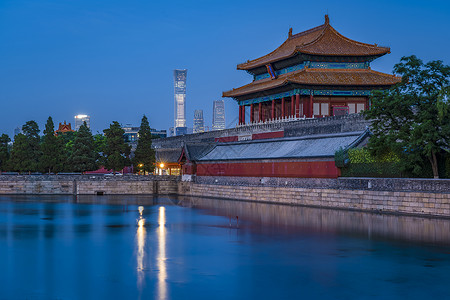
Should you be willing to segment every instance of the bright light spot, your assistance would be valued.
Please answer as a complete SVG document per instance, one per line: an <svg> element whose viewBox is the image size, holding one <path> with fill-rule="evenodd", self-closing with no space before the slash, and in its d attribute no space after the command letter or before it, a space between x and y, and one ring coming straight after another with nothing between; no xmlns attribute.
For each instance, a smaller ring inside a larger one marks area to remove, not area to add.
<svg viewBox="0 0 450 300"><path fill-rule="evenodd" d="M164 168L165 164L164 166L164 163L161 163L160 166L160 168Z"/></svg>
<svg viewBox="0 0 450 300"><path fill-rule="evenodd" d="M79 118L84 118L88 117L88 115L84 115L78 114L80 115L77 115L74 117L78 119Z"/></svg>
<svg viewBox="0 0 450 300"><path fill-rule="evenodd" d="M142 216L142 215L144 208L143 206L139 206L138 208L140 216Z"/></svg>
<svg viewBox="0 0 450 300"><path fill-rule="evenodd" d="M145 219L143 218L138 220L138 225L139 227L143 227L145 224Z"/></svg>

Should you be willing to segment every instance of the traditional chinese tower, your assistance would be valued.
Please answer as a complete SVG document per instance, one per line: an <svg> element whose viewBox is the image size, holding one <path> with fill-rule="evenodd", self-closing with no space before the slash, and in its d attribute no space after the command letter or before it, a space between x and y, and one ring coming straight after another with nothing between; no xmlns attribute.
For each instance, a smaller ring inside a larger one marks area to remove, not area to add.
<svg viewBox="0 0 450 300"><path fill-rule="evenodd" d="M262 57L237 65L237 69L246 71L254 76L254 80L249 84L223 93L223 97L231 97L239 103L239 125L245 124L245 112L249 109L250 117L250 122L262 122L280 119L313 118L356 113L369 108L369 96L372 90L385 89L399 82L402 78L372 70L369 62L390 52L390 48L358 42L343 36L330 25L328 15L325 15L325 23L309 30L293 35L291 27L286 41L272 52Z"/></svg>
<svg viewBox="0 0 450 300"><path fill-rule="evenodd" d="M64 134L69 132L73 132L75 131L71 129L71 123L66 124L66 122L65 120L63 125L63 123L59 123L59 125L58 130L55 131L55 135L59 135Z"/></svg>

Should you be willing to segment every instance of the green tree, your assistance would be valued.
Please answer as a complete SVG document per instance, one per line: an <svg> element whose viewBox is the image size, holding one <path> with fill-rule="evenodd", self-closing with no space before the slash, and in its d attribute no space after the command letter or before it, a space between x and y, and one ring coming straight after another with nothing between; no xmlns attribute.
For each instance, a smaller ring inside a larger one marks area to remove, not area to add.
<svg viewBox="0 0 450 300"><path fill-rule="evenodd" d="M141 121L140 129L138 133L139 137L136 149L134 154L133 163L135 169L141 170L145 172L153 172L154 168L155 158L155 152L152 146L152 140L151 129L147 117L144 115Z"/></svg>
<svg viewBox="0 0 450 300"><path fill-rule="evenodd" d="M35 172L39 170L39 162L41 154L40 143L40 138L39 133L40 131L38 125L35 121L27 121L22 127L23 134L26 138L25 149L18 149L21 151L25 151L24 156L23 155L24 160L20 163L21 171ZM19 144L21 147L23 145Z"/></svg>
<svg viewBox="0 0 450 300"><path fill-rule="evenodd" d="M53 119L49 117L45 126L44 135L42 139L41 149L42 153L40 160L41 169L49 173L54 172L58 172L63 170L65 160L65 156L63 140L62 138L55 136Z"/></svg>
<svg viewBox="0 0 450 300"><path fill-rule="evenodd" d="M449 146L450 132L450 111L447 99L450 80L450 66L444 65L442 61L432 61L425 64L415 56L402 57L400 62L394 66L394 72L402 76L402 82L388 90L374 93L371 99L371 109L365 112L366 118L372 120L372 130L373 134L368 145L371 152L377 156L385 154L391 150L395 152L400 158L404 169L409 170L416 175L423 175L427 166L431 166L434 179L439 177L437 154Z"/></svg>
<svg viewBox="0 0 450 300"><path fill-rule="evenodd" d="M117 121L113 121L109 128L104 130L106 138L106 143L104 151L105 161L105 167L108 169L112 169L114 173L117 170L122 170L126 166L130 164L129 156L131 148L124 140L124 131L120 125Z"/></svg>
<svg viewBox="0 0 450 300"><path fill-rule="evenodd" d="M28 145L27 138L24 134L20 133L14 137L14 141L11 152L9 163L9 168L11 171L22 172L30 171L28 162L29 158Z"/></svg>
<svg viewBox="0 0 450 300"><path fill-rule="evenodd" d="M100 166L105 165L104 148L105 150L106 144L106 138L104 134L103 134L98 133L94 135L94 147L95 151L97 154L97 164Z"/></svg>
<svg viewBox="0 0 450 300"><path fill-rule="evenodd" d="M94 148L94 139L90 130L87 126L86 121L80 127L74 140L72 149L72 153L70 157L70 162L72 171L81 172L96 170L98 167L97 162L96 164L97 154Z"/></svg>
<svg viewBox="0 0 450 300"><path fill-rule="evenodd" d="M6 134L2 134L0 137L0 172L3 171L5 171L7 168L7 163L9 159L9 154L8 143L11 141L8 135Z"/></svg>

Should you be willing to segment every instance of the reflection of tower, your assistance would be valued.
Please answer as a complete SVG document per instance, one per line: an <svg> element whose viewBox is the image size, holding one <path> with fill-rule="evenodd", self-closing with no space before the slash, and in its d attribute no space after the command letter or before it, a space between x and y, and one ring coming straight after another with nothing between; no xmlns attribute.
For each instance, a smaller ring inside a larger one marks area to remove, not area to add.
<svg viewBox="0 0 450 300"><path fill-rule="evenodd" d="M204 125L203 110L195 110L194 115L194 124L193 133L197 133L204 132L205 130Z"/></svg>
<svg viewBox="0 0 450 300"><path fill-rule="evenodd" d="M136 254L137 262L137 274L138 280L137 284L139 289L141 290L143 286L145 274L144 272L145 264L144 266L145 258L145 246L146 230L143 224L144 223L138 223L138 227L136 236L137 248L137 256Z"/></svg>
<svg viewBox="0 0 450 300"><path fill-rule="evenodd" d="M175 121L174 126L174 132L176 136L183 135L187 133L186 120L186 109L185 105L186 91L186 85L187 69L181 70L174 70L174 107L175 113L174 117Z"/></svg>
<svg viewBox="0 0 450 300"><path fill-rule="evenodd" d="M159 214L158 225L159 225L157 234L159 247L158 251L157 262L158 267L159 271L158 276L158 299L167 299L167 285L166 281L167 277L166 260L166 234L165 225L166 221L165 212L165 207L161 206L159 209Z"/></svg>
<svg viewBox="0 0 450 300"><path fill-rule="evenodd" d="M224 101L222 100L217 100L213 102L213 119L212 130L216 130L225 129L225 116Z"/></svg>

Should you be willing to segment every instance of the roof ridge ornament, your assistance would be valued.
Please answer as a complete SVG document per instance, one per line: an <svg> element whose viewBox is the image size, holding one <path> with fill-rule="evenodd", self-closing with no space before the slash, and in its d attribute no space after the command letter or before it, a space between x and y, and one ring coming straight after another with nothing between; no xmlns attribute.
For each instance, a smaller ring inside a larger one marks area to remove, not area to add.
<svg viewBox="0 0 450 300"><path fill-rule="evenodd" d="M329 25L329 18L328 14L325 14L325 25Z"/></svg>
<svg viewBox="0 0 450 300"><path fill-rule="evenodd" d="M290 29L289 27L288 38L291 38L293 34L292 33L292 29L293 31L292 26Z"/></svg>

